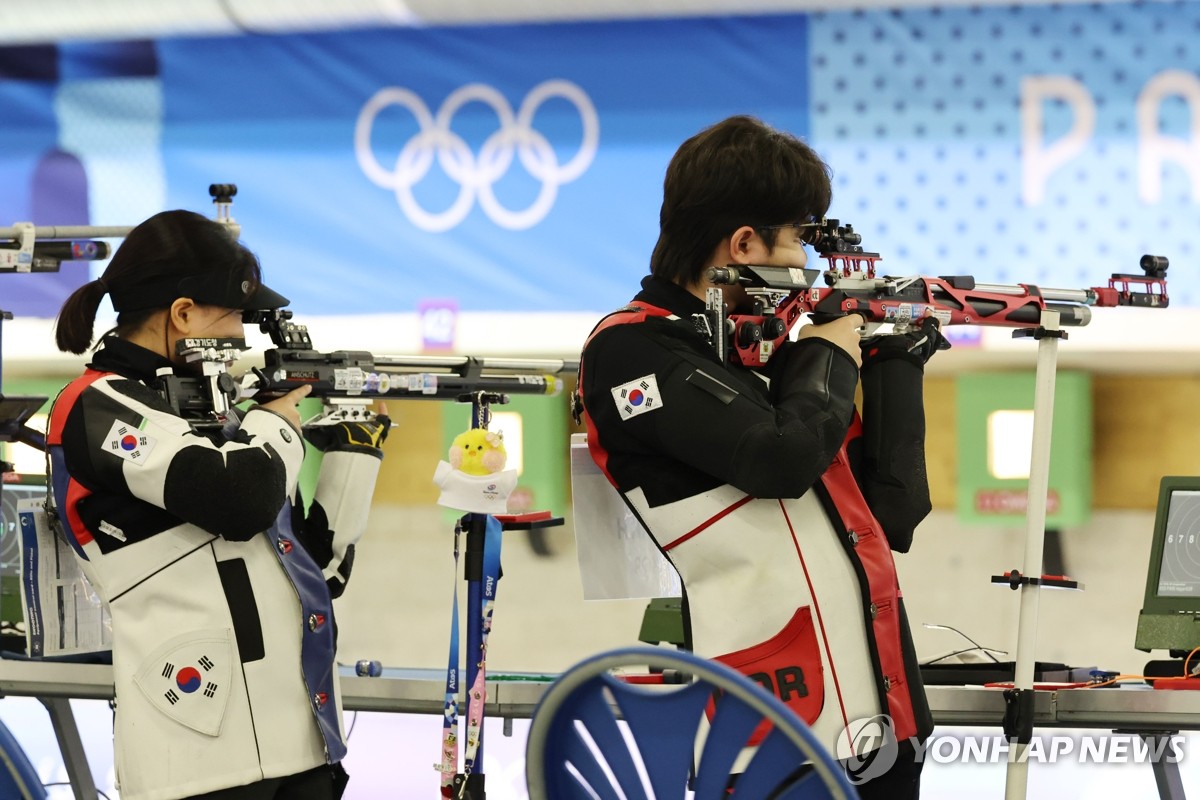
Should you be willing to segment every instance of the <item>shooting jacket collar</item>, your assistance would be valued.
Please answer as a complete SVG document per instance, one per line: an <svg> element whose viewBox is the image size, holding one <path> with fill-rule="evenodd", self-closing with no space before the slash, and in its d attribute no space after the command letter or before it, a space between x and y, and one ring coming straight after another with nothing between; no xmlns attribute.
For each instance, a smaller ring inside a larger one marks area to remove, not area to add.
<svg viewBox="0 0 1200 800"><path fill-rule="evenodd" d="M705 303L691 293L674 283L651 275L643 278L641 283L642 289L634 299L666 310L683 319L690 320L693 315L703 313L705 309Z"/></svg>
<svg viewBox="0 0 1200 800"><path fill-rule="evenodd" d="M106 372L110 372L143 382L148 382L155 379L158 370L165 367L174 370L172 363L161 355L114 335L109 335L103 339L103 347L96 351L91 361L87 364L88 368Z"/></svg>

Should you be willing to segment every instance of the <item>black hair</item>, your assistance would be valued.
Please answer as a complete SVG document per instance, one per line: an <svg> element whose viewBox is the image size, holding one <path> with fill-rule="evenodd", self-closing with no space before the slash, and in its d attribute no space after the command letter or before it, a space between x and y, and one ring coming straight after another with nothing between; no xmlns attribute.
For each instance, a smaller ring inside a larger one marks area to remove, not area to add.
<svg viewBox="0 0 1200 800"><path fill-rule="evenodd" d="M238 241L227 226L190 211L174 210L159 213L136 226L125 238L100 278L83 285L68 297L58 314L55 333L57 345L61 351L83 354L92 342L96 312L105 293L120 297L152 283L171 287L172 279L214 273L232 274L256 287L261 286L261 270L257 257ZM117 318L116 335L126 336L182 295L168 288L149 306L120 311Z"/></svg>
<svg viewBox="0 0 1200 800"><path fill-rule="evenodd" d="M651 274L684 286L696 282L717 244L745 224L757 228L824 217L831 200L830 168L805 142L749 116L733 116L714 125L686 140L675 153L666 171L660 218L660 234L651 258ZM759 231L768 247L774 247L776 230Z"/></svg>

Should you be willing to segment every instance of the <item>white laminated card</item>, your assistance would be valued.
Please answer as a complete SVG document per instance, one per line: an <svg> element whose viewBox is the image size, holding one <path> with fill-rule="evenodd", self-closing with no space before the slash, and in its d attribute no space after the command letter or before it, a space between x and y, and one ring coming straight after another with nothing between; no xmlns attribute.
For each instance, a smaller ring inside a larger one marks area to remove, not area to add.
<svg viewBox="0 0 1200 800"><path fill-rule="evenodd" d="M571 469L574 525L579 566L586 600L678 597L682 594L679 575L590 456L584 434L573 434L571 438Z"/></svg>
<svg viewBox="0 0 1200 800"><path fill-rule="evenodd" d="M21 499L17 505L21 552L21 581L28 655L34 658L74 657L110 651L112 646L112 624L107 606L94 590L83 573L73 549L51 529L41 498Z"/></svg>

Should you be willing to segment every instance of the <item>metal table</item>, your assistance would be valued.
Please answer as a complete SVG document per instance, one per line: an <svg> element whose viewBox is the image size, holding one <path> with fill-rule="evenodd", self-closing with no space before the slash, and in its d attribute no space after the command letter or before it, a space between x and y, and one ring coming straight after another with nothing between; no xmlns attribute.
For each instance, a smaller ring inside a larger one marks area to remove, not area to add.
<svg viewBox="0 0 1200 800"><path fill-rule="evenodd" d="M1181 730L1200 730L1200 692L1111 688L1038 691L1035 696L1035 727L1100 728L1135 733L1151 739ZM98 797L69 702L70 698L112 700L114 689L111 666L8 660L0 659L0 695L37 697L48 710L75 795L80 800L94 800ZM430 714L443 713L444 675L436 670L387 669L379 678L357 677L349 667L343 667L341 681L342 700L345 710ZM977 687L931 686L926 691L937 725L1000 727L1004 716L1003 690ZM487 717L510 719L531 717L548 681L491 679L488 680ZM1177 763L1152 763L1161 798L1183 800L1184 794Z"/></svg>

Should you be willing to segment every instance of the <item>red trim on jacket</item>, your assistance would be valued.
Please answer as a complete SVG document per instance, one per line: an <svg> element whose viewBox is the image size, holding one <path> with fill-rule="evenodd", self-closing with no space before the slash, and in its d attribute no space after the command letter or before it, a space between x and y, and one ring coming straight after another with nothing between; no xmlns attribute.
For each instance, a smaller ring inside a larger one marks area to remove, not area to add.
<svg viewBox="0 0 1200 800"><path fill-rule="evenodd" d="M821 635L828 661L841 717L843 721L844 733L850 746L850 752L854 754L854 741L849 728L849 723L836 666L833 659L833 652L830 646L818 598L813 586L804 555L791 520L784 503L781 499L778 503L785 520L803 571L809 594L815 614L816 623Z"/></svg>
<svg viewBox="0 0 1200 800"><path fill-rule="evenodd" d="M898 611L899 586L890 546L881 526L873 515L849 466L847 443L862 435L862 422L856 412L844 442L833 462L820 478L838 513L845 535L856 534L855 550L867 577L866 593L877 610L871 623L882 673L891 685L885 692L888 706L887 712L892 718L897 739L902 740L918 735L915 714L906 676Z"/></svg>
<svg viewBox="0 0 1200 800"><path fill-rule="evenodd" d="M747 495L708 519L692 530L663 546L663 551L666 552L685 542L749 502L754 499L751 495Z"/></svg>
<svg viewBox="0 0 1200 800"><path fill-rule="evenodd" d="M112 373L100 371L89 368L84 374L67 385L60 393L52 406L47 435L47 447L62 448L62 437L66 422L82 393L96 381ZM68 477L66 497L62 499L65 506L60 512L65 514L69 529L81 547L93 541L93 537L76 512L77 504L93 493L77 482L72 477Z"/></svg>
<svg viewBox="0 0 1200 800"><path fill-rule="evenodd" d="M63 432L66 420L81 394L96 381L103 377L112 373L104 372L88 368L83 375L69 383L59 394L52 407L49 428L47 434L47 446L61 445ZM59 409L66 410L59 413Z"/></svg>
<svg viewBox="0 0 1200 800"><path fill-rule="evenodd" d="M598 333L620 324L638 323L643 322L649 317L664 317L671 316L672 312L640 301L633 301L626 308L613 312L600 321L589 335L584 345L585 351L587 346ZM619 488L607 468L608 453L598 441L598 436L585 407L582 416L587 432L587 439L589 451L594 461L614 488ZM583 375L583 361L581 357L578 379L578 390L582 397ZM630 308L640 309L635 311Z"/></svg>

